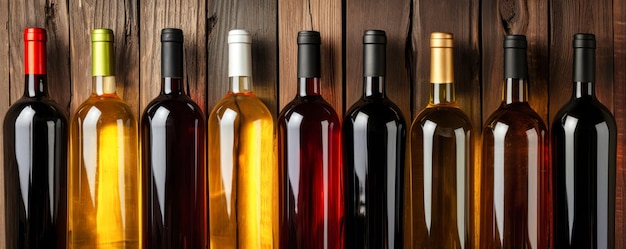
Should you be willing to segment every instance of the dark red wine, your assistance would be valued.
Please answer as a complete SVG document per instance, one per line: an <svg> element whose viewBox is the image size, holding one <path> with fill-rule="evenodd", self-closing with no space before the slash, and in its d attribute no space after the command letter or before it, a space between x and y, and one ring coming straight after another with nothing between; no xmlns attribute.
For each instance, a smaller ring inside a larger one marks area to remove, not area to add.
<svg viewBox="0 0 626 249"><path fill-rule="evenodd" d="M403 248L403 188L406 129L406 123L399 109L385 94L385 74L386 68L385 57L386 37L384 31L370 30L364 33L364 95L350 109L345 116L342 135L343 141L343 152L345 191L346 247L351 248Z"/></svg>
<svg viewBox="0 0 626 249"><path fill-rule="evenodd" d="M573 91L571 100L563 106L556 116L552 128L552 141L554 180L553 200L554 210L555 248L615 248L614 228L615 224L615 196L616 142L617 132L615 120L608 109L598 101L595 95L595 36L591 34L575 34L574 39L574 54Z"/></svg>
<svg viewBox="0 0 626 249"><path fill-rule="evenodd" d="M60 106L48 97L45 52L46 33L44 29L36 28L28 28L24 30L25 50L25 86L24 95L9 108L4 120L4 174L6 213L6 248L66 248L66 238L65 234L67 221L66 185L67 163L68 126L66 114Z"/></svg>
<svg viewBox="0 0 626 249"><path fill-rule="evenodd" d="M298 74L299 78L298 93L294 100L285 106L278 119L278 127L279 165L281 172L279 212L280 218L280 248L300 249L313 248L327 248L334 249L343 248L344 239L343 222L344 209L343 202L343 181L341 163L341 150L340 123L336 113L320 94L320 34L314 31L301 31L298 36L299 51L298 62Z"/></svg>
<svg viewBox="0 0 626 249"><path fill-rule="evenodd" d="M183 35L180 29L164 29L161 36L162 46L162 75L161 94L148 105L143 115L141 126L143 158L143 203L144 227L143 244L145 248L191 249L208 247L207 232L207 196L205 149L206 140L205 135L206 126L203 111L184 93L183 80Z"/></svg>

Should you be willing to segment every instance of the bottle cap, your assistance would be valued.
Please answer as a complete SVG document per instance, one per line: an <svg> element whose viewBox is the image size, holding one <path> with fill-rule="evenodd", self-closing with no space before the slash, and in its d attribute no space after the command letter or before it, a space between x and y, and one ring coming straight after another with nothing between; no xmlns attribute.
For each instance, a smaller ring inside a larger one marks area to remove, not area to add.
<svg viewBox="0 0 626 249"><path fill-rule="evenodd" d="M453 38L453 33L433 32L430 37L431 59L430 82L433 83L454 83L454 59L453 49L454 45Z"/></svg>
<svg viewBox="0 0 626 249"><path fill-rule="evenodd" d="M46 74L46 48L45 43L47 39L46 30L41 28L26 28L23 35L24 37L24 74Z"/></svg>
<svg viewBox="0 0 626 249"><path fill-rule="evenodd" d="M300 31L297 38L298 48L298 78L317 78L321 77L321 48L320 50L321 42L321 37L319 32L315 31Z"/></svg>
<svg viewBox="0 0 626 249"><path fill-rule="evenodd" d="M165 77L182 78L183 76L183 40L184 42L183 31L180 29L170 28L166 28L161 30L161 75L164 79Z"/></svg>
<svg viewBox="0 0 626 249"><path fill-rule="evenodd" d="M379 30L366 30L363 36L364 52L364 56L363 69L364 77L376 77L385 76L386 72L386 35L385 31Z"/></svg>
<svg viewBox="0 0 626 249"><path fill-rule="evenodd" d="M229 59L228 63L229 67L228 66L229 77L246 76L252 76L251 47L252 40L251 35L248 31L241 29L237 29L229 31L228 38Z"/></svg>
<svg viewBox="0 0 626 249"><path fill-rule="evenodd" d="M507 35L504 40L503 47L504 45L504 78L517 79L528 79L528 73L527 56L526 51L527 45L526 36L522 35Z"/></svg>

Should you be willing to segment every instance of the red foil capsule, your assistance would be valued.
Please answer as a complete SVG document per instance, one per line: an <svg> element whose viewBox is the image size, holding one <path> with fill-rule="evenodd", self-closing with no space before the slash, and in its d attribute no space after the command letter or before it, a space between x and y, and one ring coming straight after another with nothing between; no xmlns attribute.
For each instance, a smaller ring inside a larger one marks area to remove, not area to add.
<svg viewBox="0 0 626 249"><path fill-rule="evenodd" d="M41 28L26 28L24 31L24 42L25 46L24 55L24 73L27 74L40 74L38 75L46 74L46 52L45 43L47 39L46 34L46 30Z"/></svg>

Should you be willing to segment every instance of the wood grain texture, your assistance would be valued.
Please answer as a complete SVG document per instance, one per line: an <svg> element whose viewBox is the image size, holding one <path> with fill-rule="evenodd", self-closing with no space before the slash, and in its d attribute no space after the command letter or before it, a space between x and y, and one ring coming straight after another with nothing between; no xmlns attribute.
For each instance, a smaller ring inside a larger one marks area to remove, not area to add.
<svg viewBox="0 0 626 249"><path fill-rule="evenodd" d="M616 248L626 248L626 191L625 187L626 181L626 84L626 2L622 1L613 1L613 28L614 32L613 43L614 48L613 53L614 63L613 68L614 110L614 115L616 118L618 135L616 187L616 230ZM608 90L612 89L608 86Z"/></svg>
<svg viewBox="0 0 626 249"><path fill-rule="evenodd" d="M506 0L487 0L482 3L482 73L483 80L482 93L483 106L482 110L483 122L495 111L502 101L503 63L503 40L506 35L513 34L519 34L526 35L528 44L527 54L528 58L529 82L529 102L532 108L543 118L544 122L548 125L548 51L548 3L544 1Z"/></svg>
<svg viewBox="0 0 626 249"><path fill-rule="evenodd" d="M114 0L80 0L78 1L70 1L70 57L72 69L72 96L70 110L73 114L77 107L91 95L92 86L91 71L91 49L90 32L96 28L109 28L114 31L115 41L115 54L116 72L117 94L124 99L135 113L135 117L139 119L139 48L138 25L138 6L136 1Z"/></svg>
<svg viewBox="0 0 626 249"><path fill-rule="evenodd" d="M411 123L411 91L412 83L409 77L412 71L406 66L405 45L408 37L411 1L405 0L378 1L373 0L347 0L346 4L345 39L345 79L345 98L346 110L350 108L353 104L363 96L363 33L367 30L376 29L385 30L387 37L387 61L386 88L387 96L400 108L407 122Z"/></svg>
<svg viewBox="0 0 626 249"><path fill-rule="evenodd" d="M277 1L264 0L252 1L236 0L232 1L210 0L208 4L207 30L208 64L208 90L207 94L209 113L216 103L225 96L229 88L228 69L228 46L227 42L228 32L233 29L244 29L250 32L252 36L252 50L253 90L258 97L264 102L276 118L278 110L277 86L278 82L278 70L277 25Z"/></svg>
<svg viewBox="0 0 626 249"><path fill-rule="evenodd" d="M0 89L10 89L10 72L9 68L10 62L8 54L9 54L9 5L8 1L0 1L0 56L0 68ZM6 249L5 228L5 208L4 185L4 167L0 172L0 245L0 249ZM3 91L0 91L0 115L3 119L11 103L10 98L10 90ZM3 143L3 134L0 134L0 151L4 152ZM4 156L3 152L0 156L0 165L4 165Z"/></svg>
<svg viewBox="0 0 626 249"><path fill-rule="evenodd" d="M320 32L322 41L321 50L321 69L322 73L321 88L323 98L334 107L339 116L343 116L344 111L343 96L343 87L342 14L342 0L321 0L317 1L309 0L278 0L278 7L279 73L279 104L280 110L295 97L297 86L297 33L302 30L315 30Z"/></svg>
<svg viewBox="0 0 626 249"><path fill-rule="evenodd" d="M206 36L205 32L206 26L206 0L200 0L189 1L183 0L169 1L165 0L149 0L141 2L139 17L141 28L139 34L141 44L139 53L140 57L139 69L140 89L140 112L160 93L161 83L161 29L166 28L178 28L183 30L184 38L184 66L185 90L207 115L206 104L206 77L207 63Z"/></svg>

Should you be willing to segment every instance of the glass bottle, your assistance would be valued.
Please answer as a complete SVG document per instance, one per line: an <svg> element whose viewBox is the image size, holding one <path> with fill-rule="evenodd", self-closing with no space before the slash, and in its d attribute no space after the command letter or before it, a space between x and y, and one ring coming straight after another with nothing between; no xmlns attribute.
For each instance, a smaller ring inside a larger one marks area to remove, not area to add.
<svg viewBox="0 0 626 249"><path fill-rule="evenodd" d="M552 127L553 176L555 248L615 248L615 221L616 153L617 133L616 122L609 110L599 102L595 95L595 53L596 43L594 34L575 34L573 41L574 54L573 73L573 90L571 100L564 105L555 117Z"/></svg>
<svg viewBox="0 0 626 249"><path fill-rule="evenodd" d="M4 162L5 210L5 236L7 248L66 248L66 187L68 123L64 109L48 96L46 69L46 30L39 28L25 28L24 33L24 62L25 84L23 96L11 105L4 119Z"/></svg>
<svg viewBox="0 0 626 249"><path fill-rule="evenodd" d="M206 191L207 185L205 153L206 154L205 120L203 112L199 107L184 91L183 62L183 32L179 29L166 28L161 31L161 92L145 109L141 122L142 143L143 201L144 229L143 244L146 248L179 249L207 248L207 208Z"/></svg>
<svg viewBox="0 0 626 249"><path fill-rule="evenodd" d="M231 30L228 37L229 51L229 90L225 97L216 104L209 117L208 123L209 143L209 182L210 240L211 248L277 248L278 238L278 201L277 197L278 179L278 170L276 166L274 144L274 128L273 117L268 109L252 90L251 36L249 32L244 30Z"/></svg>
<svg viewBox="0 0 626 249"><path fill-rule="evenodd" d="M472 226L471 220L473 216L472 206L471 202L473 193L473 145L472 124L468 117L459 107L455 101L454 82L453 47L453 34L436 32L431 34L430 102L418 115L411 126L411 165L413 173L411 187L413 195L413 235L412 239L414 248L468 248L471 244L470 230Z"/></svg>
<svg viewBox="0 0 626 249"><path fill-rule="evenodd" d="M322 98L320 90L321 64L320 48L321 40L319 32L313 31L300 31L298 35L298 89L295 99L285 106L278 118L278 158L281 175L280 188L280 247L293 249L322 248L338 249L344 247L344 221L343 170L341 166L341 129L338 116L332 107Z"/></svg>
<svg viewBox="0 0 626 249"><path fill-rule="evenodd" d="M364 53L363 73L364 81L363 96L350 108L345 117L342 128L345 189L346 242L350 248L385 248L389 249L398 248L403 248L403 187L405 155L406 123L400 110L385 94L386 59L386 33L381 30L369 30L364 33L363 39Z"/></svg>
<svg viewBox="0 0 626 249"><path fill-rule="evenodd" d="M522 35L507 35L504 41L504 78L503 101L499 108L489 117L483 129L481 190L480 231L480 248L548 248L551 231L549 219L551 197L548 184L550 169L547 154L547 130L541 118L528 104L528 75L526 53L526 37Z"/></svg>
<svg viewBox="0 0 626 249"><path fill-rule="evenodd" d="M91 32L92 50L92 95L80 105L72 119L70 129L70 160L68 173L68 249L83 248L141 248L141 174L139 164L137 123L132 110L116 93L113 35L113 31L109 29L95 29Z"/></svg>

